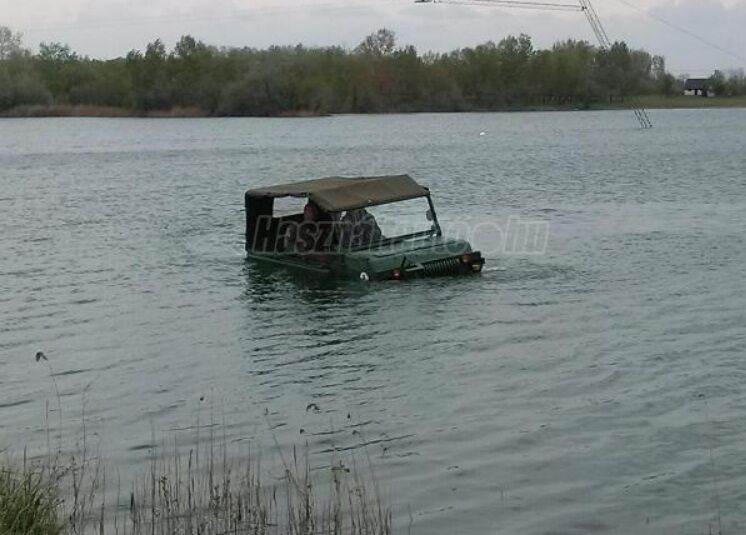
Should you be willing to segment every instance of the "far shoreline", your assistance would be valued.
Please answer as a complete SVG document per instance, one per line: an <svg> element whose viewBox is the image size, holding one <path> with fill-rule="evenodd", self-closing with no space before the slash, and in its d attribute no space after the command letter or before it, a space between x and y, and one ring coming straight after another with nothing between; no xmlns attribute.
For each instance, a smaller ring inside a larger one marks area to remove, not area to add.
<svg viewBox="0 0 746 535"><path fill-rule="evenodd" d="M367 113L353 112L325 113L308 110L288 111L273 115L212 115L197 108L173 108L169 110L154 110L147 112L140 112L124 108L83 105L25 105L15 107L0 113L0 119L39 118L145 118L160 119L211 118L319 118L348 115L370 115L440 113L495 113L528 112L602 111L631 109L631 100L607 104L594 103L588 106L569 105L563 106L532 105L501 108L497 109L409 110L386 110ZM644 108L652 110L667 109L711 109L746 108L746 97L704 97L682 96L673 97L645 96L638 99L636 103Z"/></svg>

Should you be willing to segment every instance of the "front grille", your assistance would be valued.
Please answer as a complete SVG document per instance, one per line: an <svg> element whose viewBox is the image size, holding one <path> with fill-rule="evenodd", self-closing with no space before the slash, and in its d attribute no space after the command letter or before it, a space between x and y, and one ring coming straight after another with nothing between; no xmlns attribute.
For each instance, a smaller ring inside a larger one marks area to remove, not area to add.
<svg viewBox="0 0 746 535"><path fill-rule="evenodd" d="M458 258L450 258L428 262L422 265L422 273L427 276L433 276L457 274L461 269L460 259Z"/></svg>

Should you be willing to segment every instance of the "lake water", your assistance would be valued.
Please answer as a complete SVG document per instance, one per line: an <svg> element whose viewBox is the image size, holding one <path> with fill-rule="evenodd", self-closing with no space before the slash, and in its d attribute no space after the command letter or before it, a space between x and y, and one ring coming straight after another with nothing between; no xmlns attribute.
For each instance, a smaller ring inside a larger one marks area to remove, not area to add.
<svg viewBox="0 0 746 535"><path fill-rule="evenodd" d="M217 413L229 442L262 441L272 433L283 447L308 441L315 460L327 459L329 449L360 446L362 434L399 531L416 534L707 533L744 531L746 522L746 110L651 111L655 129L638 131L632 112L597 112L350 116L310 119L46 119L0 120L0 449L43 448L45 401L57 406L48 370L32 357L40 349L48 355L61 394L65 426L78 426L84 406L89 438L98 442L108 465L145 467L150 441L176 439ZM330 175L409 173L430 187L443 223L520 220L549 226L544 254L505 248L496 233L476 235L474 246L487 252L487 269L481 276L392 283L327 282L259 270L243 258L243 191L253 186Z"/></svg>

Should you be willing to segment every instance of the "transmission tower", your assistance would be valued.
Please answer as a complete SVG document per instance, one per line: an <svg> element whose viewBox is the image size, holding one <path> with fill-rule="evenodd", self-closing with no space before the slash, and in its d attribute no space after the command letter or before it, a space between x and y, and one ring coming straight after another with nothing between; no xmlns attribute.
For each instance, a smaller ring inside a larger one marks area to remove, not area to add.
<svg viewBox="0 0 746 535"><path fill-rule="evenodd" d="M595 9L589 0L578 0L581 7L602 49L607 50L611 48L612 44L601 22ZM652 128L652 123L646 111L639 102L635 96L632 100L632 109L642 129L647 129Z"/></svg>

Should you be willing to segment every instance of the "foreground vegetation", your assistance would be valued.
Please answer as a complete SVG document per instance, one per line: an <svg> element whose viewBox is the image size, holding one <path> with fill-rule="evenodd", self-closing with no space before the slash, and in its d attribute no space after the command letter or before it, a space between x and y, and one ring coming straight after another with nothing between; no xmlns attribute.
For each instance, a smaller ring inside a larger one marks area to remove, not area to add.
<svg viewBox="0 0 746 535"><path fill-rule="evenodd" d="M61 529L61 522L57 514L58 497L54 485L44 470L32 470L24 464L21 469L13 470L6 467L0 467L0 534L4 535L17 534L40 535L50 535L59 533Z"/></svg>
<svg viewBox="0 0 746 535"><path fill-rule="evenodd" d="M273 448L248 449L241 454L229 449L227 437L216 437L217 425L211 420L207 440L200 440L199 415L196 430L196 444L183 452L176 443L171 449L153 444L148 446L149 473L124 478L120 472L107 471L99 455L91 455L86 438L85 408L81 416L80 438L70 453L64 453L62 403L52 367L43 352L38 352L35 361L46 364L57 399L57 429L53 432L57 443L53 448L49 401L46 420L47 453L30 459L24 449L21 462L0 451L0 535L80 535L89 533L135 535L390 535L392 528L390 509L384 505L360 428L355 426L364 458L348 449L344 455L333 454L321 465L311 460L308 443L300 451L294 447L288 457L275 438ZM263 469L259 461L266 457L279 458L271 470Z"/></svg>
<svg viewBox="0 0 746 535"><path fill-rule="evenodd" d="M184 458L175 450L169 454L151 458L150 472L125 493L121 488L107 489L105 470L95 459L71 456L64 464L59 462L60 457L39 459L33 462L25 460L19 465L8 463L0 469L0 535L67 535L89 533L155 534L164 535L270 534L285 535L386 535L391 533L390 511L382 505L374 478L354 462L349 468L340 459L328 466L312 470L307 453L300 458L294 450L292 459L283 459L284 473L280 483L264 484L260 465L252 455L238 461L229 461L225 450L218 457L210 445L204 450L200 466L200 455L193 450Z"/></svg>
<svg viewBox="0 0 746 535"><path fill-rule="evenodd" d="M148 446L149 473L131 479L132 485L124 489L119 471L113 479L98 455L91 455L86 433L85 405L81 414L79 438L72 453L65 453L61 398L51 363L43 352L37 352L34 360L47 367L56 398L57 429L50 428L50 402L46 402L47 453L30 459L25 448L20 463L1 449L0 466L0 535L80 535L90 533L136 535L389 535L392 531L390 509L383 504L360 426L355 429L361 441L358 451L366 454L363 459L349 450L343 455L334 454L322 466L312 462L308 444L300 451L294 447L290 456L283 452L275 437L274 446L263 451L248 450L239 455L229 450L227 438L217 436L218 425L211 419L207 441L200 441L199 413L196 428L196 444L185 452L175 444L171 449L153 444ZM280 457L274 470L263 470L259 462L264 456Z"/></svg>
<svg viewBox="0 0 746 535"><path fill-rule="evenodd" d="M582 41L564 40L545 50L534 49L530 37L522 35L442 54L420 54L411 46L399 46L392 31L378 30L353 50L341 48L273 47L266 49L211 47L186 35L169 51L160 39L148 44L143 52L134 49L123 58L100 60L81 56L61 43L42 43L35 54L24 47L20 35L0 26L0 114L8 116L60 115L115 116L129 115L172 116L268 116L346 113L580 108L626 106L629 96L646 95L672 96L681 93L681 82L666 71L664 59L642 50L632 50L624 43L616 43L607 51ZM718 72L713 81L718 95L746 95L746 79L737 73L728 79Z"/></svg>

